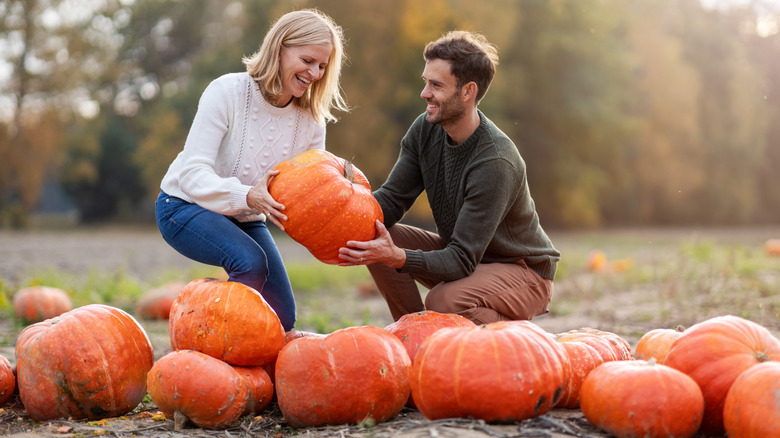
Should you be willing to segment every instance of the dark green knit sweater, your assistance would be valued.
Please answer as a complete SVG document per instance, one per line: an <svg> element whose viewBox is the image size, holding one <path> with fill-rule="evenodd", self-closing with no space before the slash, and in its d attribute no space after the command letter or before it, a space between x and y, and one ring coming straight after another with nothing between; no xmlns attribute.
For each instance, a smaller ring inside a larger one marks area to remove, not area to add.
<svg viewBox="0 0 780 438"><path fill-rule="evenodd" d="M527 183L525 164L513 142L479 111L481 122L477 129L464 143L454 146L448 143L448 136L441 126L427 123L424 114L417 118L402 140L399 157L385 184L374 193L383 211L385 224L388 228L398 222L425 189L438 233L447 245L444 249L435 251L406 250L406 264L400 271L448 281L460 279L471 274L479 263L512 262L522 259L543 278L553 279L560 256L540 224Z"/></svg>

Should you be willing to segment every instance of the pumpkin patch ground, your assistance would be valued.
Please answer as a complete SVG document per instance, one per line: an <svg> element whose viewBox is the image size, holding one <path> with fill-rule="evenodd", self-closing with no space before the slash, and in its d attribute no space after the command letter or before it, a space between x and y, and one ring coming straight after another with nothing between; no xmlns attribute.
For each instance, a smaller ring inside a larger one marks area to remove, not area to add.
<svg viewBox="0 0 780 438"><path fill-rule="evenodd" d="M563 256L549 313L533 321L552 335L588 327L618 334L634 349L642 335L653 329L689 326L722 314L740 314L765 327L776 336L780 331L780 258L765 255L763 244L769 236L780 236L780 230L715 230L706 233L692 230L649 230L602 233L549 233ZM33 421L16 394L0 408L0 436L33 437L139 436L144 437L264 437L268 436L359 437L607 437L612 436L588 423L580 409L554 408L541 416L505 424L487 423L481 420L451 418L429 420L413 407L404 407L399 414L382 423L294 428L286 422L275 400L261 413L245 415L225 429L209 430L189 424L182 430L175 430L173 419L166 419L149 395L132 411L120 416L97 420L62 419ZM45 270L53 270L60 275L88 275L95 270L141 279L158 278L168 268L188 273L191 263L171 250L154 230L92 230L88 232L18 233L0 232L0 286L7 288L31 278L46 278ZM342 290L297 291L300 330L319 331L321 327L364 325L385 327L392 322L381 297L366 291L366 284L355 284ZM155 362L172 351L167 319L138 319L153 345ZM24 325L13 318L13 310L0 310L0 354L15 364L14 345ZM633 258L633 266L627 271L592 272L587 266L587 254L594 249L602 250L610 260ZM283 255L289 263L317 263L305 248L280 234L276 237ZM121 307L132 312L132 303L121 302ZM331 326L321 322L330 317Z"/></svg>

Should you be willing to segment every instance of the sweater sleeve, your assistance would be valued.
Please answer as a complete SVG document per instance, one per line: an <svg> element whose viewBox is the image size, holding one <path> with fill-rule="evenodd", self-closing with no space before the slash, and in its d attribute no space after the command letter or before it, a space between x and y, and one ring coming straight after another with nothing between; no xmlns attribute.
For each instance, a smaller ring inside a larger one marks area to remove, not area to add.
<svg viewBox="0 0 780 438"><path fill-rule="evenodd" d="M401 272L431 276L446 281L456 280L470 275L481 261L500 224L506 216L519 193L518 188L519 183L517 173L512 164L502 159L493 159L481 163L469 170L466 179L465 196L463 204L458 213L451 238L445 249L433 251L407 250L407 261Z"/></svg>
<svg viewBox="0 0 780 438"><path fill-rule="evenodd" d="M215 172L217 155L235 115L232 103L235 99L230 96L230 90L225 88L225 82L213 81L206 89L200 99L198 108L181 154L182 164L178 178L181 190L195 202L207 209L226 215L235 215L249 209L246 200L247 193L252 187L243 184L235 177L222 177Z"/></svg>

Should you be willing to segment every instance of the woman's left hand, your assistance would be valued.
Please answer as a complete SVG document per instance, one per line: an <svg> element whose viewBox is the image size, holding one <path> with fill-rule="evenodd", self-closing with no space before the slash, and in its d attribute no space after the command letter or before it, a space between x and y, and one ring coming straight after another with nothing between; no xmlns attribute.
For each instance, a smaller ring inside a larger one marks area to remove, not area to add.
<svg viewBox="0 0 780 438"><path fill-rule="evenodd" d="M267 220L269 220L282 230L285 230L281 221L287 221L287 216L283 214L285 206L274 199L270 194L268 190L268 185L272 178L280 172L277 170L271 170L264 175L261 179L247 194L247 203L250 208L260 211L266 216Z"/></svg>

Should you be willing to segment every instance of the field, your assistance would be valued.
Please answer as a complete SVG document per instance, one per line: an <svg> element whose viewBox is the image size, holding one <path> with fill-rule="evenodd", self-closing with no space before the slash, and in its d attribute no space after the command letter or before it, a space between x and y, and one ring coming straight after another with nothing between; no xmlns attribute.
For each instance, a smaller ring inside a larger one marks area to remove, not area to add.
<svg viewBox="0 0 780 438"><path fill-rule="evenodd" d="M550 232L551 237L562 255L549 314L537 318L533 321L552 334L585 327L615 332L633 344L650 328L688 326L717 315L733 314L756 322L780 334L780 257L766 255L763 242L771 238L780 238L780 228L759 229L714 229L614 230L607 232ZM99 301L133 312L134 301L146 290L173 281L188 281L200 277L224 275L220 270L191 262L171 250L153 229L101 228L97 229L16 233L0 232L0 353L14 363L13 342L23 326L12 317L11 298L15 291L27 285L44 284L66 289L77 306ZM342 268L320 264L299 245L280 234L277 239L288 266L299 307L298 329L327 333L351 325L374 325L382 327L392 322L383 300L376 293L365 268ZM469 420L426 421L417 411L406 409L394 420L368 429L355 426L298 431L288 429L276 410L259 417L246 418L220 436L257 436L301 434L316 436L557 436L606 436L589 427L579 411L555 410L540 418L513 425L491 425ZM82 436L107 433L126 436L217 436L215 432L192 429L185 434L173 432L172 422L154 419L155 407L148 400L127 417L103 422L66 421L32 422L26 415L18 402L0 410L0 435L33 436ZM142 321L159 357L170 351L166 323ZM596 273L587 267L588 255L598 249L608 260L602 271Z"/></svg>

